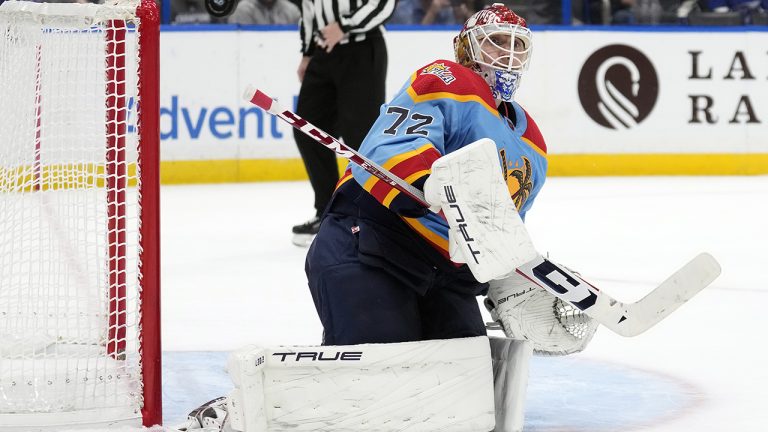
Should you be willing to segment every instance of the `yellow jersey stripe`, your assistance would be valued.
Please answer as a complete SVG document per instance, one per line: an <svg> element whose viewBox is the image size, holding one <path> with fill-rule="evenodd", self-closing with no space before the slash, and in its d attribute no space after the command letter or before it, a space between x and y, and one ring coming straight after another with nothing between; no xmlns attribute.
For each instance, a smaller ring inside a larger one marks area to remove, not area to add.
<svg viewBox="0 0 768 432"><path fill-rule="evenodd" d="M408 152L399 154L386 161L382 166L384 169L390 170L399 163L416 156L434 147L430 142L416 149ZM363 187L366 191L370 192L375 185L380 179L372 175L365 183Z"/></svg>
<svg viewBox="0 0 768 432"><path fill-rule="evenodd" d="M389 207L391 203L396 197L400 193L399 189L393 188L392 189L381 203L387 207ZM412 182L425 175L431 172L430 168L425 170L422 170L412 174L403 180L411 185Z"/></svg>
<svg viewBox="0 0 768 432"><path fill-rule="evenodd" d="M540 148L530 140L528 138L522 137L521 138L521 139L540 155L545 158L547 158L547 154Z"/></svg>
<svg viewBox="0 0 768 432"><path fill-rule="evenodd" d="M476 102L480 104L493 115L498 118L501 114L494 108L489 105L480 97L476 95L459 95L447 92L441 92L429 93L421 95L417 94L413 88L409 87L406 91L415 103L423 102L438 99L450 99L459 102Z"/></svg>
<svg viewBox="0 0 768 432"><path fill-rule="evenodd" d="M436 245L448 253L448 240L440 236L433 231L429 229L421 223L418 219L414 218L409 218L403 217L402 219L410 226L422 236L432 243Z"/></svg>

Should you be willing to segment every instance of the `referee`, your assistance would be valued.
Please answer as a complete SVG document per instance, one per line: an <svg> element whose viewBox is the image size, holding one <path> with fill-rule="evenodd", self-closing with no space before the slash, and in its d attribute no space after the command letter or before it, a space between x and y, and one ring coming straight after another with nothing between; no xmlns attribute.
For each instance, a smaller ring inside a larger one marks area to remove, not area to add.
<svg viewBox="0 0 768 432"><path fill-rule="evenodd" d="M388 56L383 34L383 23L393 14L397 0L302 0L302 18L300 24L303 56L297 72L301 85L297 105L297 114L333 136L342 138L347 145L357 149L378 115L380 106L385 102L385 84ZM314 192L315 216L305 223L293 227L293 242L300 246L308 246L319 229L320 217L329 201L339 178L336 155L299 131L294 129L294 136Z"/></svg>

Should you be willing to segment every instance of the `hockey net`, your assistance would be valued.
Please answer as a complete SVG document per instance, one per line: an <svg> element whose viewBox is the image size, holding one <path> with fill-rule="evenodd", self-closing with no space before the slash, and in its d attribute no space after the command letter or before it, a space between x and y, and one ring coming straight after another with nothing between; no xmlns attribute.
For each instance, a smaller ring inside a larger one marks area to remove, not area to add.
<svg viewBox="0 0 768 432"><path fill-rule="evenodd" d="M158 168L158 12L153 0L135 0L103 4L51 4L10 1L0 4L0 207L0 426L26 431L60 426L144 423L148 425L161 423L160 398Z"/></svg>

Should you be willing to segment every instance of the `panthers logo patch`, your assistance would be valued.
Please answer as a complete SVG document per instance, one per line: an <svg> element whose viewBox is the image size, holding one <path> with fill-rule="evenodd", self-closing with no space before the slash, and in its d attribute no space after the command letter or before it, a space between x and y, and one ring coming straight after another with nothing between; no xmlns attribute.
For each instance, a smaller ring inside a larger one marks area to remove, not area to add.
<svg viewBox="0 0 768 432"><path fill-rule="evenodd" d="M531 193L533 188L532 177L532 166L530 160L523 156L520 161L513 162L507 161L505 151L501 150L499 155L504 166L504 176L512 198L518 210L521 210Z"/></svg>
<svg viewBox="0 0 768 432"><path fill-rule="evenodd" d="M456 80L455 76L453 74L450 70L450 67L445 65L444 63L434 63L424 68L421 72L421 75L425 75L429 74L437 76L440 79L447 85L451 83Z"/></svg>

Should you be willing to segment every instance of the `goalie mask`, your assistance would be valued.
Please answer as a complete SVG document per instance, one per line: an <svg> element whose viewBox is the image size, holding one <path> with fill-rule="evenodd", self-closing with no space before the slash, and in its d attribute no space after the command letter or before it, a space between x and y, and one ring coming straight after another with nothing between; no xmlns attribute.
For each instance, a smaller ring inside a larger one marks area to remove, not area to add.
<svg viewBox="0 0 768 432"><path fill-rule="evenodd" d="M496 3L475 13L467 20L458 36L454 40L454 48L457 62L474 70L488 83L496 101L512 101L520 82L522 73L527 69L530 60L532 37L525 20L502 4Z"/></svg>

